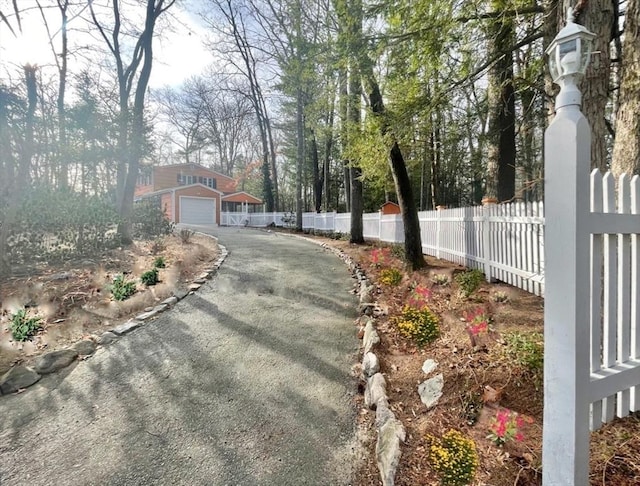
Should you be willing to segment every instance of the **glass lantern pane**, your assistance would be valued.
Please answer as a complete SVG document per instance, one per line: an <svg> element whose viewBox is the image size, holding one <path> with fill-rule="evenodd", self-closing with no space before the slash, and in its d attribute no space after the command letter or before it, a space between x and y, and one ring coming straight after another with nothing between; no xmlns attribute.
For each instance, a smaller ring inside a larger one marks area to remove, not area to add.
<svg viewBox="0 0 640 486"><path fill-rule="evenodd" d="M558 51L556 47L553 51L549 57L549 65L550 73L552 80L557 81L559 78L561 73L560 72L558 60Z"/></svg>
<svg viewBox="0 0 640 486"><path fill-rule="evenodd" d="M586 70L591 59L592 45L592 39L580 39L581 43L581 73L584 74Z"/></svg>
<svg viewBox="0 0 640 486"><path fill-rule="evenodd" d="M559 46L560 60L560 67L563 75L569 75L578 73L581 69L580 62L581 60L578 52L579 48L578 39L574 38L561 43Z"/></svg>

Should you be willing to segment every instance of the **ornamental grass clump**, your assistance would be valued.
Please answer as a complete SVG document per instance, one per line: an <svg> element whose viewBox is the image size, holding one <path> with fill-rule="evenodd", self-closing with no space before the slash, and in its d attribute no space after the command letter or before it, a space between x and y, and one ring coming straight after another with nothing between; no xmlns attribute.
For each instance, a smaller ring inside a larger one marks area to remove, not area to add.
<svg viewBox="0 0 640 486"><path fill-rule="evenodd" d="M383 284L389 286L395 286L399 285L402 280L403 275L400 271L394 268L387 268L380 271L379 281Z"/></svg>
<svg viewBox="0 0 640 486"><path fill-rule="evenodd" d="M469 485L473 480L479 465L479 459L476 447L474 441L457 430L450 430L440 439L433 436L427 437L431 444L429 448L429 461L434 471L438 473L441 485L446 486L462 486Z"/></svg>
<svg viewBox="0 0 640 486"><path fill-rule="evenodd" d="M400 317L392 319L401 334L411 339L420 347L422 347L436 340L440 336L439 320L437 316L427 307L418 308L410 306L405 306Z"/></svg>

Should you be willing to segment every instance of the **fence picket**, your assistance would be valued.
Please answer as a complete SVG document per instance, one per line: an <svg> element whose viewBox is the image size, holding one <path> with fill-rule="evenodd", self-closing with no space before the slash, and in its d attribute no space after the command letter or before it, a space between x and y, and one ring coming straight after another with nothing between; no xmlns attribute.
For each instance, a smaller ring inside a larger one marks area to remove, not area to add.
<svg viewBox="0 0 640 486"><path fill-rule="evenodd" d="M618 345L617 356L619 363L625 363L629 360L630 352L631 327L629 314L630 286L630 234L618 234L618 264L617 315ZM618 213L625 214L630 214L629 177L624 174L619 177L618 192ZM626 417L630 411L630 388L618 392L617 403L617 417Z"/></svg>
<svg viewBox="0 0 640 486"><path fill-rule="evenodd" d="M630 356L631 359L640 359L640 251L640 235L636 234L631 234L631 259L630 270L631 274L630 299L630 317L629 315L631 330L630 339L631 343ZM630 188L630 213L640 215L640 178L636 175L631 179ZM634 386L631 390L631 407L634 412L640 410L640 387Z"/></svg>
<svg viewBox="0 0 640 486"><path fill-rule="evenodd" d="M602 282L602 263L603 253L602 235L592 233L591 238L591 277L590 286L591 290L590 299L591 304L590 313L590 345L591 349L590 360L590 369L592 373L601 370L602 323L601 316ZM602 192L603 184L602 175L599 169L595 169L591 174L591 213L599 213L603 212L603 196ZM603 424L602 405L602 400L598 400L591 405L591 430L597 430Z"/></svg>
<svg viewBox="0 0 640 486"><path fill-rule="evenodd" d="M616 235L606 234L604 238L604 290L603 358L603 366L606 368L615 366L617 349L616 294L617 287L616 242ZM609 171L603 178L603 213L615 213L615 195L614 180L612 175ZM603 400L603 418L605 422L612 421L614 414L615 396L609 396Z"/></svg>

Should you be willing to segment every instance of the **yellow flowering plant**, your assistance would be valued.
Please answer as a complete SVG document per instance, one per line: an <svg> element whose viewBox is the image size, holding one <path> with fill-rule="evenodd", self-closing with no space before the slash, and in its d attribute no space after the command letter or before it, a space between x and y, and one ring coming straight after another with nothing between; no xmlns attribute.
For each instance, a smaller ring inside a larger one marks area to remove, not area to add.
<svg viewBox="0 0 640 486"><path fill-rule="evenodd" d="M430 443L428 459L433 470L439 474L441 485L446 486L465 486L470 484L473 480L479 465L479 458L474 441L457 430L450 430L441 438L437 438L433 436L426 436Z"/></svg>

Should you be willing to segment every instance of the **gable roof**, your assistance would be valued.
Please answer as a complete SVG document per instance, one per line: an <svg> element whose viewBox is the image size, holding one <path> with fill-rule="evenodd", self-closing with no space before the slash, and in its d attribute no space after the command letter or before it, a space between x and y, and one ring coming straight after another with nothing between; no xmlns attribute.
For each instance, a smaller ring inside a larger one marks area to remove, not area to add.
<svg viewBox="0 0 640 486"><path fill-rule="evenodd" d="M247 202L255 204L262 204L263 202L262 200L244 191L238 191L240 192L231 193L224 195L222 198L223 201L242 202Z"/></svg>
<svg viewBox="0 0 640 486"><path fill-rule="evenodd" d="M217 189L213 189L203 184L199 183L195 183L195 184L176 186L147 193L145 193L135 198L135 200L143 199L163 194L177 191L189 188L198 186L204 188L209 191L216 193L222 196L225 194Z"/></svg>

